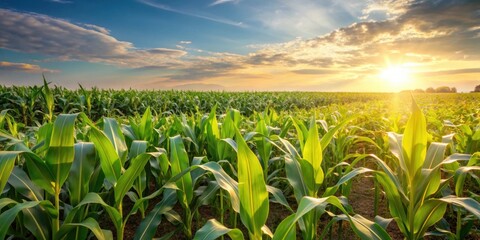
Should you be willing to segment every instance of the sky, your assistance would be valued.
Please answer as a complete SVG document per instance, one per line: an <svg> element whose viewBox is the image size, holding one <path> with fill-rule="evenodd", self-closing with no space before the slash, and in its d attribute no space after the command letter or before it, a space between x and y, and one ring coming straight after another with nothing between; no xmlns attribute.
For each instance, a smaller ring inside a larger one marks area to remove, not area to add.
<svg viewBox="0 0 480 240"><path fill-rule="evenodd" d="M54 85L75 89L80 86L113 89L167 89L245 91L315 91L392 92L408 89L448 86L464 92L472 91L480 82L480 0L277 0L100 0L0 0L0 85L42 85L42 74Z"/></svg>

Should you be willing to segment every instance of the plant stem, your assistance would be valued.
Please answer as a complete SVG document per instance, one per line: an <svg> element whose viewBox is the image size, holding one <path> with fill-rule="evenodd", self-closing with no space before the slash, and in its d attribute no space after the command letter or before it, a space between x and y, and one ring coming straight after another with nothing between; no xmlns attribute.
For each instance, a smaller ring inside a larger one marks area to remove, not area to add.
<svg viewBox="0 0 480 240"><path fill-rule="evenodd" d="M461 236L461 226L462 228L461 219L461 213L460 209L457 209L457 217L456 221L457 219L456 226L456 239L462 239L460 238Z"/></svg>
<svg viewBox="0 0 480 240"><path fill-rule="evenodd" d="M124 231L124 227L126 223L127 222L122 221L121 224L121 225L117 231L117 240L123 240ZM120 202L118 208L118 210L122 219L123 219L123 204L124 203Z"/></svg>
<svg viewBox="0 0 480 240"><path fill-rule="evenodd" d="M56 218L53 219L52 225L52 229L53 231L52 236L56 237L55 236L59 230L60 226L60 195L60 187L56 185L55 188L55 209L56 209L58 214L57 214Z"/></svg>
<svg viewBox="0 0 480 240"><path fill-rule="evenodd" d="M412 181L410 181L409 188L410 191L409 194L410 199L409 200L408 212L409 230L409 235L410 235L409 239L411 240L415 240L416 238L414 230L414 201L414 195Z"/></svg>

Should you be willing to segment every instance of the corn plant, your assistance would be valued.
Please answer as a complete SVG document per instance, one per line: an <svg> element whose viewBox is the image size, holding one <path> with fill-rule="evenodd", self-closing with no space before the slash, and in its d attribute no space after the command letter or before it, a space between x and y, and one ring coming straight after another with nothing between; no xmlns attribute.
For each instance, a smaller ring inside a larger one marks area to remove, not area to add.
<svg viewBox="0 0 480 240"><path fill-rule="evenodd" d="M76 115L59 115L53 124L49 123L43 126L43 137L42 148L37 148L41 151L34 153L21 142L17 142L14 146L13 151L1 152L10 157L3 169L12 171L11 159L13 155L16 157L21 154L26 158L26 166L30 174L31 180L54 198L53 204L48 201L43 201L43 207L48 207L51 223L51 231L47 234L44 229L38 230L40 235L35 236L45 239L49 236L55 238L60 228L60 212L61 208L60 195L63 186L68 176L74 157L74 138L73 134ZM42 202L37 197L36 201L30 201L26 203L16 203L15 206L1 215L9 213L11 217L3 220L2 225L9 227L18 212L37 206ZM4 185L3 181L8 178L9 174L5 173L2 178L1 186ZM0 236L5 236L6 232L0 232ZM34 230L32 233L38 232Z"/></svg>
<svg viewBox="0 0 480 240"><path fill-rule="evenodd" d="M460 160L454 155L445 159L443 158L447 144L441 143L432 143L427 148L427 140L426 121L422 112L413 100L412 113L407 123L403 136L393 133L389 133L391 149L392 152L398 160L398 170L395 174L383 161L376 159L381 166L383 171L376 173L376 178L383 187L389 203L389 210L397 225L406 238L411 240L420 239L424 237L429 228L442 219L445 213L448 204L453 204L462 207L473 214L475 217L480 218L480 204L472 198L468 198L457 196L448 196L440 198L436 198L435 196L445 182L441 177L441 166L447 164Z"/></svg>

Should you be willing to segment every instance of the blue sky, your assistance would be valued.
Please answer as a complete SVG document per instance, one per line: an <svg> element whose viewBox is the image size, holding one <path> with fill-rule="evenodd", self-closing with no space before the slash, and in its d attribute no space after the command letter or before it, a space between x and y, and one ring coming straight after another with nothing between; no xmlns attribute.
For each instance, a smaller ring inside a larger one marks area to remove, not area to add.
<svg viewBox="0 0 480 240"><path fill-rule="evenodd" d="M339 1L279 0L257 1L244 0L176 1L147 0L121 1L105 0L97 1L55 0L0 0L0 85L25 85L40 84L42 72L53 84L74 88L81 84L88 87L95 86L106 88L229 90L384 91L443 86L454 86L463 91L472 90L480 81L480 1L438 0L434 1L398 0Z"/></svg>

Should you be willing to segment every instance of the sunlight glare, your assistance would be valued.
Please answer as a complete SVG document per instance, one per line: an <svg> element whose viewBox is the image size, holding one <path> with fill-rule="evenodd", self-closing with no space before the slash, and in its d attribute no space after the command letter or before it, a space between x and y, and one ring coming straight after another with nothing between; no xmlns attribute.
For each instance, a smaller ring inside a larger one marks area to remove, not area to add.
<svg viewBox="0 0 480 240"><path fill-rule="evenodd" d="M389 67L383 70L380 74L380 78L381 78L395 85L406 85L410 80L410 74L408 69L402 66L389 66Z"/></svg>

